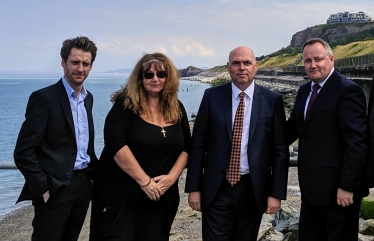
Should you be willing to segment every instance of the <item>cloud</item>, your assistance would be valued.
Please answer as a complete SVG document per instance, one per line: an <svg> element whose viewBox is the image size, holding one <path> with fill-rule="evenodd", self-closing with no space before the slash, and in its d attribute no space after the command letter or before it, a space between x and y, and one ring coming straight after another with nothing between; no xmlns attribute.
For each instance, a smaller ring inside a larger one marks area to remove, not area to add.
<svg viewBox="0 0 374 241"><path fill-rule="evenodd" d="M215 53L214 49L210 47L206 47L202 44L195 40L191 39L182 39L184 40L179 39L175 39L173 44L171 48L172 48L172 53L177 56L187 56L191 55L209 57L209 56L213 56Z"/></svg>

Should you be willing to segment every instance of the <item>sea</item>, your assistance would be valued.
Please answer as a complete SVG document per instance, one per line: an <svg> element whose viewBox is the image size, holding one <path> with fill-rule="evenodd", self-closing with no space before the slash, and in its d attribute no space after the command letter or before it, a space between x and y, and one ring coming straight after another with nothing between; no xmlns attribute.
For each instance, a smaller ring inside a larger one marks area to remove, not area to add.
<svg viewBox="0 0 374 241"><path fill-rule="evenodd" d="M14 165L13 152L20 127L24 120L24 116L27 103L29 97L32 92L39 89L55 83L62 77L62 73L48 73L6 72L0 72L0 165ZM87 90L91 92L94 97L93 114L95 130L95 152L99 158L104 145L103 134L103 129L105 118L112 105L110 101L110 95L122 87L126 82L130 72L120 73L92 73L92 71L84 83ZM24 178L18 169L0 169L0 219L12 211L25 205L30 205L28 201L15 204L24 182ZM178 97L185 107L189 120L197 112L205 89L210 87L209 84L181 79L178 93Z"/></svg>

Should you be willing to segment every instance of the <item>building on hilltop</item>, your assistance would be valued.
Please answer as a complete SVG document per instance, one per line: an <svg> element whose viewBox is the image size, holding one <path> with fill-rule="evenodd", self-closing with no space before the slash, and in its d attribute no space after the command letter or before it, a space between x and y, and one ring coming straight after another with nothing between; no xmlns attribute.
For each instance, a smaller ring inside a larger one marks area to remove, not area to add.
<svg viewBox="0 0 374 241"><path fill-rule="evenodd" d="M361 11L357 13L352 13L346 12L342 13L332 14L330 16L327 20L327 24L346 23L368 23L373 22L373 19L368 15Z"/></svg>

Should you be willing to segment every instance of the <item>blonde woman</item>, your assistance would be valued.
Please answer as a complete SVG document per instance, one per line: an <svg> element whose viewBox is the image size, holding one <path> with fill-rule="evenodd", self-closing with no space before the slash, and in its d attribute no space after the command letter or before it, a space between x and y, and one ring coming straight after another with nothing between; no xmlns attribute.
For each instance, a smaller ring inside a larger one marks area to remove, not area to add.
<svg viewBox="0 0 374 241"><path fill-rule="evenodd" d="M111 99L114 104L106 118L104 130L105 147L100 159L101 167L94 184L94 194L91 219L91 240L169 240L170 229L179 204L178 179L186 165L191 144L191 136L186 113L182 103L178 101L177 94L179 83L178 71L168 57L161 53L145 54L137 63L130 76L127 84L121 89L113 94Z"/></svg>

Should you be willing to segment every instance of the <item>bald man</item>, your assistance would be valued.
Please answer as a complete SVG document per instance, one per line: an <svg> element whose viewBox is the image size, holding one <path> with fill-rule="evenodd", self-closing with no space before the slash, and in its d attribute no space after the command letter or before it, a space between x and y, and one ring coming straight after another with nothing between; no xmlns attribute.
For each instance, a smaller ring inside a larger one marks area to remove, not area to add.
<svg viewBox="0 0 374 241"><path fill-rule="evenodd" d="M255 84L254 78L257 70L257 62L253 52L249 47L240 46L230 52L227 68L232 81L223 85L207 89L204 94L195 122L193 133L193 144L189 162L185 190L189 195L188 202L193 210L202 211L202 232L204 241L211 240L217 241L222 240L256 240L263 212L274 214L280 209L281 200L286 198L287 186L289 153L285 138L285 114L281 95ZM242 118L238 117L241 112Z"/></svg>

